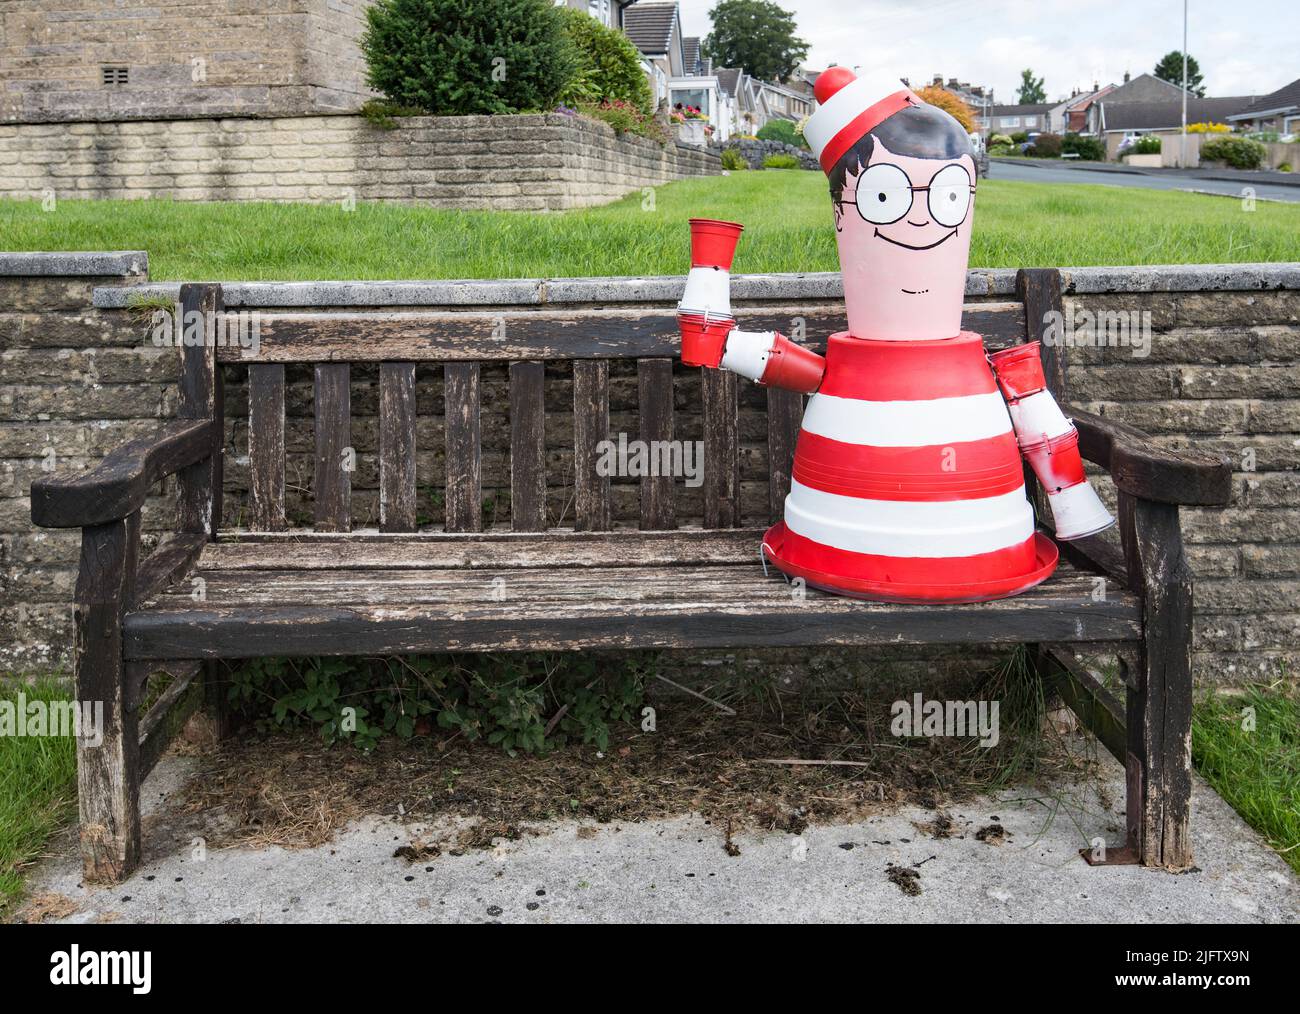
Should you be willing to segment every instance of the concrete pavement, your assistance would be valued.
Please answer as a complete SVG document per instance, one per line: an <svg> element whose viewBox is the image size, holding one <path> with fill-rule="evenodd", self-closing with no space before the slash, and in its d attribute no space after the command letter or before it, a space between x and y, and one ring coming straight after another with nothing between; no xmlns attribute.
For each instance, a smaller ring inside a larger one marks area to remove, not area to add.
<svg viewBox="0 0 1300 1014"><path fill-rule="evenodd" d="M355 822L324 847L303 850L231 848L196 859L192 828L172 812L171 799L195 767L192 759L168 756L146 783L146 861L122 886L85 889L70 835L30 880L31 891L71 905L64 922L664 922L1300 922L1300 881L1205 783L1196 780L1194 835L1198 870L1178 876L1136 867L1091 868L1076 853L1096 834L1117 841L1124 799L1121 768L1103 754L1099 782L1046 794L1021 787L950 809L951 827L935 825L935 812L909 808L852 824L810 827L798 836L780 832L736 835L737 855L727 854L721 830L694 815L634 824L556 821L490 848L409 862L393 852L413 841L450 841L458 823L407 825L394 815L377 814Z"/></svg>

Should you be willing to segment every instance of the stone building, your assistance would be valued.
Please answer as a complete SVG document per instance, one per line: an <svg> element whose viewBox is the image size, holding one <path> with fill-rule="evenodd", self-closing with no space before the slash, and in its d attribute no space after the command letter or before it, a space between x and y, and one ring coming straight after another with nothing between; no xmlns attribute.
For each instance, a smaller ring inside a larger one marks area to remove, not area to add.
<svg viewBox="0 0 1300 1014"><path fill-rule="evenodd" d="M358 44L370 0L5 0L0 5L0 122L42 122L243 115L282 115L355 110L370 94L365 84L365 66Z"/></svg>

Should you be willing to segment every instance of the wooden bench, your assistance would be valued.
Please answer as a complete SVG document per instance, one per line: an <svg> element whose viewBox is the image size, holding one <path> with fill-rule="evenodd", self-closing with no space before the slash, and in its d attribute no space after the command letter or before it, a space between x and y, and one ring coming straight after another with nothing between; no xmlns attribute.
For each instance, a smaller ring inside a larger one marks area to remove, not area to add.
<svg viewBox="0 0 1300 1014"><path fill-rule="evenodd" d="M32 519L41 526L83 528L75 611L77 697L106 704L103 744L79 743L81 840L87 878L124 877L140 860L139 785L174 733L205 699L222 715L213 660L271 656L546 650L976 643L1034 645L1031 658L1128 770L1128 839L1107 858L1181 870L1189 865L1192 580L1182 551L1178 505L1227 503L1230 469L1216 459L1153 449L1139 431L1075 410L1084 457L1110 472L1119 491L1120 545L1098 538L1066 545L1055 577L1017 598L983 604L934 606L868 603L792 588L759 564L760 533L781 511L803 406L799 395L766 391L769 497L763 517L741 517L737 377L726 372L702 371L704 469L702 525L679 525L672 477L641 478L639 528L612 524L610 481L597 473L598 444L609 436L610 361L636 360L641 440L672 440L677 329L671 309L609 308L582 311L542 308L504 314L483 312L264 315L257 358L230 347L183 348L178 418L119 449L88 473L43 478L32 485ZM378 363L380 524L377 531L350 531L350 366ZM510 530L482 531L480 363L509 362ZM285 363L314 367L314 529L289 528L285 508ZM445 381L445 526L417 529L416 363L441 362ZM573 361L573 527L548 530L543 363ZM238 531L222 530L223 372L247 369L251 473L247 525ZM1020 272L1017 302L969 304L965 326L986 336L990 350L1039 336L1046 313L1062 304L1057 271ZM1126 669L1127 700L1122 704L1077 665L1070 646L1126 643L1140 662ZM139 562L141 509L153 485L174 474L179 502L175 531ZM843 328L843 307L741 307L737 315L749 330L780 328L801 312L812 335ZM221 311L220 286L184 285L183 310ZM141 714L148 676L161 669L177 676L161 699ZM1046 347L1047 374L1063 402L1064 350Z"/></svg>

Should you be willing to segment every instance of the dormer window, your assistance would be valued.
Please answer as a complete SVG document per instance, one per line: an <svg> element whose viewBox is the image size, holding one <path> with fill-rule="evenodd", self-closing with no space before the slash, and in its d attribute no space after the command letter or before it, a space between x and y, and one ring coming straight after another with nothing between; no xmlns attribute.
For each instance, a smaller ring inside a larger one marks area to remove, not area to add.
<svg viewBox="0 0 1300 1014"><path fill-rule="evenodd" d="M124 66L102 66L102 81L105 86L119 86L129 84L129 68Z"/></svg>

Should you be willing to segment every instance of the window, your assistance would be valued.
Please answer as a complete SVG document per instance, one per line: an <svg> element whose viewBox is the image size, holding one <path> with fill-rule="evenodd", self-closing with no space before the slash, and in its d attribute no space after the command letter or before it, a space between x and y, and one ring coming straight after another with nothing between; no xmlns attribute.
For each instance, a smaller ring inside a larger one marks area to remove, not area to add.
<svg viewBox="0 0 1300 1014"><path fill-rule="evenodd" d="M999 118L999 126L1003 127L1018 128L1020 125L1020 117L1004 116Z"/></svg>
<svg viewBox="0 0 1300 1014"><path fill-rule="evenodd" d="M129 83L129 68L122 66L104 66L102 69L102 81L105 86L114 86L125 85Z"/></svg>
<svg viewBox="0 0 1300 1014"><path fill-rule="evenodd" d="M1038 116L1026 116L1024 119L1024 126L1027 128L1034 128L1038 126Z"/></svg>
<svg viewBox="0 0 1300 1014"><path fill-rule="evenodd" d="M610 0L589 0L589 15L599 21L606 26L610 26Z"/></svg>
<svg viewBox="0 0 1300 1014"><path fill-rule="evenodd" d="M678 105L697 108L706 115L710 115L709 92L705 89L674 89L671 94L670 103L674 108Z"/></svg>

